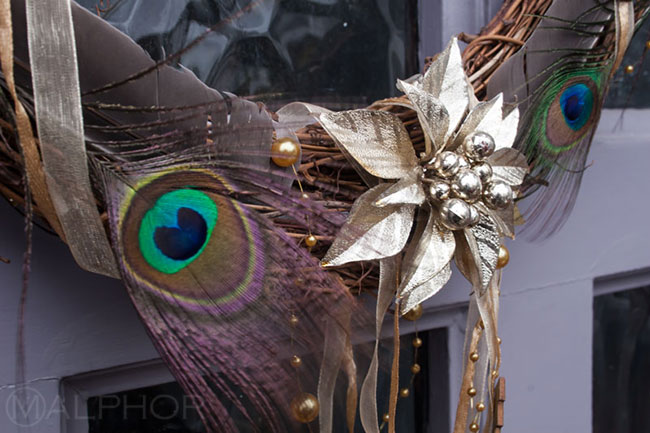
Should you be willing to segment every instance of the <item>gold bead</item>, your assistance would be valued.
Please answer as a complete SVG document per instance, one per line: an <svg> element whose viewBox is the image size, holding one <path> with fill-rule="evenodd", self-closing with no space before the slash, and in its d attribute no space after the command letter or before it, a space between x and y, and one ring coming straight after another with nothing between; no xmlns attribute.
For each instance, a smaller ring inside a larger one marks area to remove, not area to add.
<svg viewBox="0 0 650 433"><path fill-rule="evenodd" d="M468 389L467 392L470 397L474 397L477 393L477 390L473 387L472 387Z"/></svg>
<svg viewBox="0 0 650 433"><path fill-rule="evenodd" d="M309 248L314 247L317 243L317 239L314 235L310 235L305 238L305 243Z"/></svg>
<svg viewBox="0 0 650 433"><path fill-rule="evenodd" d="M470 355L470 360L473 362L475 362L479 360L479 356L478 353L474 352L473 351Z"/></svg>
<svg viewBox="0 0 650 433"><path fill-rule="evenodd" d="M403 315L403 318L410 321L415 321L421 318L423 314L423 308L421 304L418 304L410 310Z"/></svg>
<svg viewBox="0 0 650 433"><path fill-rule="evenodd" d="M497 262L496 269L500 269L504 267L509 263L510 257L509 251L505 245L501 245L499 249Z"/></svg>
<svg viewBox="0 0 650 433"><path fill-rule="evenodd" d="M295 327L299 324L299 320L297 316L293 314L292 314L289 319L289 322L290 326Z"/></svg>
<svg viewBox="0 0 650 433"><path fill-rule="evenodd" d="M296 163L300 155L300 144L288 137L284 137L274 141L271 148L271 159L277 166L284 167L288 167Z"/></svg>
<svg viewBox="0 0 650 433"><path fill-rule="evenodd" d="M412 342L413 347L417 348L421 347L423 343L421 339L419 337L415 337Z"/></svg>
<svg viewBox="0 0 650 433"><path fill-rule="evenodd" d="M302 393L291 401L290 406L294 419L302 423L308 423L314 420L318 416L319 410L319 403L317 399L314 395L307 393Z"/></svg>
<svg viewBox="0 0 650 433"><path fill-rule="evenodd" d="M405 398L409 397L410 393L409 389L407 388L402 388L400 391L400 397Z"/></svg>
<svg viewBox="0 0 650 433"><path fill-rule="evenodd" d="M482 403L478 403L476 407L476 410L479 412L481 412L485 410L485 405Z"/></svg>
<svg viewBox="0 0 650 433"><path fill-rule="evenodd" d="M493 370L491 374L492 374L492 376L496 378L499 374L497 370Z"/></svg>
<svg viewBox="0 0 650 433"><path fill-rule="evenodd" d="M300 367L302 365L302 361L300 357L296 355L295 355L292 357L290 362L293 367L296 368Z"/></svg>
<svg viewBox="0 0 650 433"><path fill-rule="evenodd" d="M479 425L476 423L474 422L470 424L469 429L472 433L474 433L478 432L479 428Z"/></svg>
<svg viewBox="0 0 650 433"><path fill-rule="evenodd" d="M650 40L646 41L645 45L646 49L650 49Z"/></svg>
<svg viewBox="0 0 650 433"><path fill-rule="evenodd" d="M390 415L387 413L385 413L382 417L383 422L389 422L390 418Z"/></svg>
<svg viewBox="0 0 650 433"><path fill-rule="evenodd" d="M502 341L500 337L497 337L497 342L499 345L503 342Z"/></svg>
<svg viewBox="0 0 650 433"><path fill-rule="evenodd" d="M627 65L625 68L625 73L630 74L632 74L634 71L634 65Z"/></svg>
<svg viewBox="0 0 650 433"><path fill-rule="evenodd" d="M421 371L421 367L419 364L415 363L410 368L410 372L411 370L412 374L417 374Z"/></svg>
<svg viewBox="0 0 650 433"><path fill-rule="evenodd" d="M308 200L309 198L309 196L305 193L304 192L301 196L302 199L304 200Z"/></svg>

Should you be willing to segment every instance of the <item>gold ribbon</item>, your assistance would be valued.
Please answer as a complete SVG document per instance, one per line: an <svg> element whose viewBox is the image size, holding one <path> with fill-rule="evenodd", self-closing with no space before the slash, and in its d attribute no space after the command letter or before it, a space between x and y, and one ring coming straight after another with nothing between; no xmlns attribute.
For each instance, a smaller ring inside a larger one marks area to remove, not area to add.
<svg viewBox="0 0 650 433"><path fill-rule="evenodd" d="M56 233L65 241L65 237L59 222L47 189L45 177L41 163L38 149L30 123L29 117L18 97L16 91L14 77L14 53L11 5L10 0L0 0L0 58L2 69L8 89L14 101L16 117L16 125L26 172L27 184L24 188L30 188L34 199L44 217Z"/></svg>
<svg viewBox="0 0 650 433"><path fill-rule="evenodd" d="M493 390L497 376L492 374L499 371L501 359L497 328L501 271L497 270L493 276L486 290L481 295L476 287L470 299L464 358L464 370L454 428L454 433L466 432L470 422L480 423L479 414L475 406L476 402L480 402L492 409L494 402ZM484 432L493 432L493 418L489 409L486 414ZM473 398L467 392L472 387L476 390L476 394ZM474 361L469 359L472 353L478 354L478 360ZM469 418L473 412L473 418Z"/></svg>
<svg viewBox="0 0 650 433"><path fill-rule="evenodd" d="M354 355L353 348L349 334L348 333L343 361L343 367L348 379L348 383L346 407L346 420L349 433L354 433L357 408L358 406L357 372L356 364L354 360Z"/></svg>
<svg viewBox="0 0 650 433"><path fill-rule="evenodd" d="M325 332L325 339L318 386L318 399L320 407L319 414L319 429L320 433L332 433L333 411L333 396L337 377L344 357L349 336L350 311L348 307L343 307L344 311L338 313L338 316L329 317Z"/></svg>
<svg viewBox="0 0 650 433"><path fill-rule="evenodd" d="M611 79L623 60L623 59L634 33L635 23L634 2L630 0L616 0L615 3L616 40L615 49L615 57L609 79Z"/></svg>
<svg viewBox="0 0 650 433"><path fill-rule="evenodd" d="M49 0L45 2L32 0L26 0L27 29L35 106L35 113L40 141L45 179L52 202L48 202L49 212L53 204L61 225L56 232L62 231L74 257L81 267L89 271L115 277L119 276L115 259L99 214L90 183L84 137L80 91L75 41L70 0Z"/></svg>
<svg viewBox="0 0 650 433"><path fill-rule="evenodd" d="M379 428L377 406L377 390L378 358L379 344L383 320L396 292L397 265L397 261L396 257L390 257L380 261L380 278L378 290L376 309L376 338L374 351L369 368L361 388L360 397L360 417L362 425L366 433L379 433Z"/></svg>
<svg viewBox="0 0 650 433"><path fill-rule="evenodd" d="M477 352L482 333L482 329L480 325L480 320L469 322L471 315L468 315L468 323L475 322L471 334L467 333L469 343L466 347L465 354L465 367L462 380L453 433L463 433L467 431L468 418L469 414L471 398L467 392L472 383L476 368L475 363L467 361L470 353ZM469 326L467 330L469 331Z"/></svg>
<svg viewBox="0 0 650 433"><path fill-rule="evenodd" d="M399 382L399 365L400 345L399 330L400 304L398 299L395 304L393 331L393 360L391 370L390 397L389 402L389 410L388 433L395 433L395 423L396 413Z"/></svg>

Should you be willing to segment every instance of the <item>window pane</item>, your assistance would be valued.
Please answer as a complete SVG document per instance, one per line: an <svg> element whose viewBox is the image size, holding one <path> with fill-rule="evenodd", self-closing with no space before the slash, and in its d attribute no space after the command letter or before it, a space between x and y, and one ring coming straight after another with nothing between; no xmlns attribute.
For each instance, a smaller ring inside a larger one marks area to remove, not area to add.
<svg viewBox="0 0 650 433"><path fill-rule="evenodd" d="M650 59L647 54L646 43L650 38L650 19L647 19L634 37L621 65L611 82L609 92L605 101L605 107L610 108L641 108L650 107L650 100L647 95L650 94ZM634 74L627 74L624 71L626 65L634 65L635 69Z"/></svg>
<svg viewBox="0 0 650 433"><path fill-rule="evenodd" d="M170 383L113 394L93 397L88 400L89 433L148 433L169 432L202 433L206 431L191 401L186 397L181 388L176 382Z"/></svg>
<svg viewBox="0 0 650 433"><path fill-rule="evenodd" d="M103 0L100 15L132 37L157 60L182 49L212 26L218 25L199 45L183 54L180 62L213 88L250 96L266 101L308 100L335 108L365 105L375 100L397 94L394 81L417 72L417 0L271 0L262 2L247 0L210 1L204 0L178 0L164 3L145 0ZM99 0L81 0L81 4L96 13Z"/></svg>
<svg viewBox="0 0 650 433"><path fill-rule="evenodd" d="M594 301L593 375L593 433L634 433L650 431L650 419L647 415L649 399L647 394L650 387L650 364L650 286L609 294L596 297Z"/></svg>
<svg viewBox="0 0 650 433"><path fill-rule="evenodd" d="M192 402L176 382L163 384L88 398L89 433L156 433L165 432L204 433L205 429ZM417 362L422 367L420 373L413 377L410 368L415 358L412 342L413 335L403 335L401 339L400 358L400 388L409 387L410 397L399 399L396 421L396 431L414 433L436 433L449 432L449 370L446 328L418 333L424 344L418 351ZM390 361L392 357L392 339L385 339L379 356L385 368L380 369L378 379L378 395L377 404L380 415L388 411L390 381ZM374 341L357 347L358 359L358 372L367 371L369 360L367 355L372 353ZM232 419L243 433L256 430L241 415L240 411L230 408ZM333 431L338 432L348 431L342 416L335 416ZM363 429L357 414L356 431L362 433ZM348 384L341 375L339 386L344 387ZM335 402L338 407L345 402ZM305 427L304 432L310 431Z"/></svg>

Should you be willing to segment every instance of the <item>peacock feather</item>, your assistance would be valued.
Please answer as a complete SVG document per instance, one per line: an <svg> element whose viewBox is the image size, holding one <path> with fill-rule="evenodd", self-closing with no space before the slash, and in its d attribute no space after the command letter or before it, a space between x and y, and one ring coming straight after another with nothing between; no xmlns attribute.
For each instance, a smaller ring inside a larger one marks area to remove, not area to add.
<svg viewBox="0 0 650 433"><path fill-rule="evenodd" d="M526 154L531 168L529 176L522 189L524 195L533 195L532 199L524 201L526 228L533 238L549 236L561 227L573 207L583 174L588 165L587 158L590 145L599 119L610 80L628 44L632 29L644 19L650 6L649 2L600 1L586 0L569 4L553 2L524 46L495 72L488 84L488 95L503 92L507 101L518 106L523 113L516 143L517 148Z"/></svg>
<svg viewBox="0 0 650 433"><path fill-rule="evenodd" d="M316 393L318 372L327 327L339 328L335 332L346 336L345 309L353 305L343 286L321 270L308 252L267 220L249 209L247 204L236 199L244 183L229 180L217 170L200 167L171 167L154 173L129 175L127 180L104 171L110 226L118 264L129 294L159 351L189 395L193 396L207 427L213 431L300 431L303 427L291 417L290 401L304 389ZM299 378L290 363L290 355L297 352L303 360ZM292 325L291 317L297 318L298 325Z"/></svg>

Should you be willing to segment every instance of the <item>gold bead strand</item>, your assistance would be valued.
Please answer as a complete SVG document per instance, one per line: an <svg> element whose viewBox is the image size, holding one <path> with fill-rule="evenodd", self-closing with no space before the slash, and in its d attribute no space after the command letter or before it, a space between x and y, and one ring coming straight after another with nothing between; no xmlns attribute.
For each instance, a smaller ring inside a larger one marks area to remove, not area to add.
<svg viewBox="0 0 650 433"><path fill-rule="evenodd" d="M422 345L422 341L419 335L417 324L417 320L421 318L423 314L423 308L420 303L402 316L407 320L415 322L414 323L415 336L413 342L414 351L413 354L413 362L410 368L411 375L408 386L400 390L400 398L408 398L410 395L410 387L412 389L415 378L421 371L421 367L418 362L419 356L419 350Z"/></svg>
<svg viewBox="0 0 650 433"><path fill-rule="evenodd" d="M312 394L303 391L299 373L299 370L302 365L302 360L296 353L289 360L291 366L295 369L296 381L298 385L299 394L291 400L290 407L293 418L300 423L306 424L310 432L313 430L309 424L317 418L319 413L319 403L317 398ZM289 324L291 329L290 338L291 353L295 353L294 343L294 329L298 326L300 321L296 314L292 312L289 318Z"/></svg>
<svg viewBox="0 0 650 433"><path fill-rule="evenodd" d="M301 152L301 146L299 142L289 137L283 137L274 140L271 147L271 159L277 166L285 168L291 166L303 200L309 198L304 189L295 167L295 163L298 162ZM309 217L307 214L306 219L308 230L308 234L302 239L310 251L317 244L318 238L311 233Z"/></svg>
<svg viewBox="0 0 650 433"><path fill-rule="evenodd" d="M308 228L308 235L304 239L305 244L310 251L316 245L318 240L316 236L313 235L310 228L310 222L309 215L306 216L306 221ZM301 198L305 200L309 199L309 196L305 193L301 182L297 172L295 166L291 165L293 170L297 184L301 193Z"/></svg>

